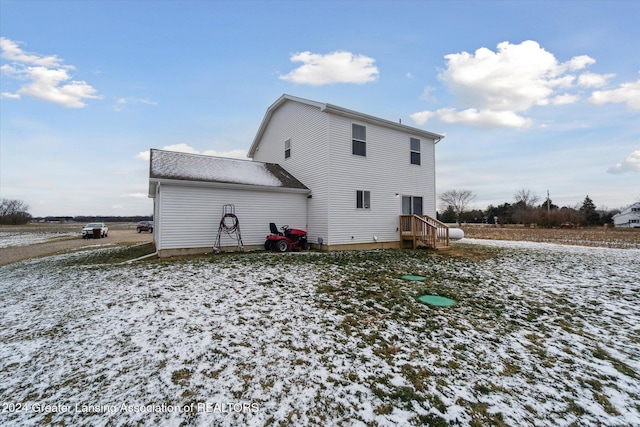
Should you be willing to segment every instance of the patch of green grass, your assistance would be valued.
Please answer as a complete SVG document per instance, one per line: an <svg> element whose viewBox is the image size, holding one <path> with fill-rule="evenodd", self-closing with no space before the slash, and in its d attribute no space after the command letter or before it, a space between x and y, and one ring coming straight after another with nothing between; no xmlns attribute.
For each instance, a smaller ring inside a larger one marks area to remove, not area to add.
<svg viewBox="0 0 640 427"><path fill-rule="evenodd" d="M429 413L425 415L419 415L415 417L416 421L416 425L420 425L432 427L446 427L450 425L447 420L437 415Z"/></svg>
<svg viewBox="0 0 640 427"><path fill-rule="evenodd" d="M586 410L581 406L574 401L572 400L566 399L568 400L567 404L567 408L566 411L574 414L579 417L583 416L586 412Z"/></svg>
<svg viewBox="0 0 640 427"><path fill-rule="evenodd" d="M619 411L612 405L608 398L604 394L598 393L594 393L594 400L603 407L604 411L608 413L615 416L620 415Z"/></svg>
<svg viewBox="0 0 640 427"><path fill-rule="evenodd" d="M87 265L110 264L117 264L135 259L155 252L155 244L151 243L140 244L129 246L120 246L112 248L96 250L94 249L89 251L85 250L80 251L76 256L65 261L67 265Z"/></svg>
<svg viewBox="0 0 640 427"><path fill-rule="evenodd" d="M603 360L609 361L616 370L622 374L629 376L636 379L640 379L640 375L633 369L625 363L615 358L609 354L606 350L599 346L596 346L596 348L593 352L594 357Z"/></svg>
<svg viewBox="0 0 640 427"><path fill-rule="evenodd" d="M187 385L191 377L191 371L185 368L172 372L171 379L174 384L179 385Z"/></svg>

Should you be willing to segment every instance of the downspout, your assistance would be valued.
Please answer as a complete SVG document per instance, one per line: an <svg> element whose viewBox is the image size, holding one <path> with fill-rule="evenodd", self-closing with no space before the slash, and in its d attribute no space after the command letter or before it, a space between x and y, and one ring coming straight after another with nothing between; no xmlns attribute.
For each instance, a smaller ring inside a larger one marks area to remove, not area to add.
<svg viewBox="0 0 640 427"><path fill-rule="evenodd" d="M153 239L155 244L156 250L154 253L144 256L132 261L136 261L139 259L150 257L154 255L158 255L160 246L160 238L161 234L159 231L160 227L161 227L159 219L160 205L160 189L161 183L158 181L155 192L154 205L154 218Z"/></svg>

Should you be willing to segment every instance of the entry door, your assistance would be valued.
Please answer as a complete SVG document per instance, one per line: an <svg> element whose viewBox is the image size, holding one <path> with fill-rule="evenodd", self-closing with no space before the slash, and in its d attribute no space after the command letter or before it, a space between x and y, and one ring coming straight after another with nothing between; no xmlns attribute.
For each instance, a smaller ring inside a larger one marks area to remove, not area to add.
<svg viewBox="0 0 640 427"><path fill-rule="evenodd" d="M415 214L416 215L423 215L423 198L414 196L402 196L402 214L405 215Z"/></svg>

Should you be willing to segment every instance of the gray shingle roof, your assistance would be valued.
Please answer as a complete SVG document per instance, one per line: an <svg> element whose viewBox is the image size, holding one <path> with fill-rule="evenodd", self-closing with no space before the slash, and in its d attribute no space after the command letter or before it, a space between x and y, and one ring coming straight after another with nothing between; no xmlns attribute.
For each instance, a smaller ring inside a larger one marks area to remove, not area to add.
<svg viewBox="0 0 640 427"><path fill-rule="evenodd" d="M299 189L309 189L278 164L257 162L253 161L218 157L187 153L152 149L150 163L150 179L168 179L190 181L225 183L272 187L277 187Z"/></svg>

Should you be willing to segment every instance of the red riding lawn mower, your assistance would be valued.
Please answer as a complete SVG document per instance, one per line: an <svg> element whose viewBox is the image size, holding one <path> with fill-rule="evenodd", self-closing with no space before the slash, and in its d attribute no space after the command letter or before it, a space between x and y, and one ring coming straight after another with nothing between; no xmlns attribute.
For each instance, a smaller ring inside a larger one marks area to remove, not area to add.
<svg viewBox="0 0 640 427"><path fill-rule="evenodd" d="M266 237L265 246L264 244L266 250L275 250L281 252L286 252L290 250L307 250L311 248L307 240L307 232L299 229L292 229L285 225L281 227L282 232L279 231L275 223L270 223L270 228L271 234Z"/></svg>

